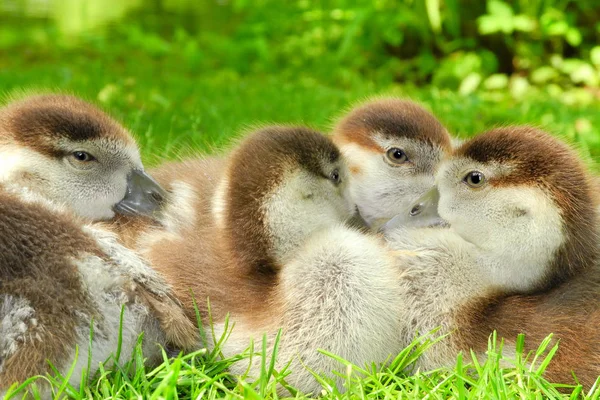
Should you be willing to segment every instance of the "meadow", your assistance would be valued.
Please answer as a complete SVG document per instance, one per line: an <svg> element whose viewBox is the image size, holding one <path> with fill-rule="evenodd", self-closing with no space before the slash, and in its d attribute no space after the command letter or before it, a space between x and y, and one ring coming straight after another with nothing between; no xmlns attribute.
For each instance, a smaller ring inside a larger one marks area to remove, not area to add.
<svg viewBox="0 0 600 400"><path fill-rule="evenodd" d="M217 152L254 125L268 123L288 123L303 124L327 132L338 117L356 102L371 96L390 95L405 97L421 102L445 124L452 136L467 138L493 127L514 124L530 124L541 127L565 139L578 148L593 170L597 170L600 157L600 118L597 86L578 81L523 84L518 73L489 72L471 89L464 76L456 86L413 74L398 80L383 67L369 72L366 65L349 66L347 55L331 58L306 57L300 62L286 64L275 51L269 56L270 37L266 42L267 60L249 56L252 51L235 48L235 35L207 36L191 33L183 14L167 13L164 22L154 15L129 15L108 29L98 29L72 35L64 34L50 17L37 18L0 12L0 92L6 94L22 90L49 90L73 93L98 104L131 130L139 141L145 163L151 167L167 159ZM340 392L324 377L322 398L442 398L446 399L497 398L539 399L544 398L600 398L598 385L585 391L579 386L546 381L542 375L557 347L549 338L533 353L523 352L523 337L519 338L516 354L508 358L502 356L502 343L494 337L490 338L487 360L477 360L470 354L460 354L454 367L433 371L411 371L411 362L434 343L427 335L419 338L384 367L351 365L342 360L340 374L346 378L345 392ZM275 387L285 383L286 371L274 371L272 360L263 354L263 369L260 379L254 382L227 374L229 364L250 355L250 351L231 358L221 356L217 349L172 357L165 353L165 362L154 370L145 366L140 350L129 363L115 369L103 369L78 389L69 386L62 376L41 378L51 381L57 397L78 399L91 398L206 399L219 398L278 399ZM14 388L14 398L22 398L24 385ZM228 55L225 61L213 50L220 47ZM302 394L289 387L290 396L302 398ZM241 43L252 49L263 45L255 44ZM208 36L214 47L205 47Z"/></svg>

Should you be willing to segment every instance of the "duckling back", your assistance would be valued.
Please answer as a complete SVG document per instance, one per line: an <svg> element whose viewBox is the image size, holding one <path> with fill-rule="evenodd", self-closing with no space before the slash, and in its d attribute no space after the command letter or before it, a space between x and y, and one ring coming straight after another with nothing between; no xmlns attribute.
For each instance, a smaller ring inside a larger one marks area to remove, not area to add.
<svg viewBox="0 0 600 400"><path fill-rule="evenodd" d="M51 372L48 361L62 373L66 373L73 363L76 368L68 381L77 387L88 364L88 352L91 356L89 377L96 371L99 362L108 360L117 351L119 340L122 345L121 360L127 360L131 356L140 333L144 332L146 356L155 360L161 355L156 343L165 343L165 337L150 309L133 271L146 276L149 281L156 279L152 271L132 252L116 243L113 236L102 230L85 228L81 222L69 214L46 208L41 202L25 202L14 194L0 191L0 318L0 393L4 393L14 382L22 382L30 377ZM49 391L45 388L43 397L49 397ZM123 325L119 324L123 308ZM76 345L80 354L75 357Z"/></svg>

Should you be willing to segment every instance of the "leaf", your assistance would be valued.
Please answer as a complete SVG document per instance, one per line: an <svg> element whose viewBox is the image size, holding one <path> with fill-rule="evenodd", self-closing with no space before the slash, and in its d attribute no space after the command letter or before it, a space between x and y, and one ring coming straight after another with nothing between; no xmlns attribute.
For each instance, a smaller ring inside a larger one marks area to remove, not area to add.
<svg viewBox="0 0 600 400"><path fill-rule="evenodd" d="M565 59L562 64L561 67L561 72L568 74L570 74L577 70L584 63L582 60L576 59L571 59Z"/></svg>
<svg viewBox="0 0 600 400"><path fill-rule="evenodd" d="M425 0L427 13L432 30L435 33L441 33L441 25L440 4L440 0Z"/></svg>
<svg viewBox="0 0 600 400"><path fill-rule="evenodd" d="M598 82L598 78L595 69L589 64L582 62L580 66L578 66L575 70L571 72L570 76L572 81L575 83L582 83L593 86L597 86Z"/></svg>
<svg viewBox="0 0 600 400"><path fill-rule="evenodd" d="M532 81L537 84L545 83L554 79L559 75L558 71L554 68L549 66L542 66L533 71L530 76Z"/></svg>
<svg viewBox="0 0 600 400"><path fill-rule="evenodd" d="M471 72L466 78L462 80L458 90L460 95L465 96L470 94L474 92L477 88L481 82L482 78L480 74L475 72Z"/></svg>
<svg viewBox="0 0 600 400"><path fill-rule="evenodd" d="M529 81L525 77L517 76L512 76L510 83L510 92L513 97L518 99L524 97L524 96L530 88Z"/></svg>
<svg viewBox="0 0 600 400"><path fill-rule="evenodd" d="M561 20L559 21L549 23L546 29L546 34L552 36L561 36L566 34L569 28L569 27L566 21Z"/></svg>
<svg viewBox="0 0 600 400"><path fill-rule="evenodd" d="M490 0L487 5L488 13L497 17L501 18L512 19L514 13L510 5L502 1L496 0Z"/></svg>
<svg viewBox="0 0 600 400"><path fill-rule="evenodd" d="M117 96L118 96L120 92L120 88L117 85L110 83L106 85L98 92L97 99L102 103L106 104L108 103Z"/></svg>
<svg viewBox="0 0 600 400"><path fill-rule="evenodd" d="M581 44L582 40L582 36L579 30L575 28L571 27L566 33L566 41L571 45L575 47L579 46Z"/></svg>
<svg viewBox="0 0 600 400"><path fill-rule="evenodd" d="M508 77L504 74L494 74L490 76L484 81L484 87L489 90L494 90L503 89L507 87L508 85Z"/></svg>
<svg viewBox="0 0 600 400"><path fill-rule="evenodd" d="M529 32L534 31L537 25L535 20L525 15L521 14L514 17L513 22L513 26L516 31Z"/></svg>
<svg viewBox="0 0 600 400"><path fill-rule="evenodd" d="M546 86L545 90L551 97L558 98L563 95L564 91L563 88L558 85L554 83L551 83Z"/></svg>
<svg viewBox="0 0 600 400"><path fill-rule="evenodd" d="M494 16L488 15L483 15L477 19L478 30L481 35L487 35L495 33L501 30L502 28L500 21Z"/></svg>
<svg viewBox="0 0 600 400"><path fill-rule="evenodd" d="M591 62L595 65L600 65L600 46L596 46L592 48L590 52L590 56Z"/></svg>

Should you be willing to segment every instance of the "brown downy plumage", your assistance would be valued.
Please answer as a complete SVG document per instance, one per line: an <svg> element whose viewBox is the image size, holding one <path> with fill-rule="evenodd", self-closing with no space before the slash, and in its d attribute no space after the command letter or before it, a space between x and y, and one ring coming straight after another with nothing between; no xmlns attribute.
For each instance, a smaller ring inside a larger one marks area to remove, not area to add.
<svg viewBox="0 0 600 400"><path fill-rule="evenodd" d="M360 365L385 362L397 346L395 307L391 305L399 296L399 269L391 263L380 238L364 234L344 225L355 209L345 196L346 168L336 148L328 138L306 128L271 127L254 132L225 159L191 161L167 165L152 173L171 191L161 227L147 227L139 237L139 226L125 223L123 234L133 236L137 247L167 279L184 303L191 318L195 318L194 297L204 322L213 324L206 331L210 346L226 331L225 315L230 314L230 322L236 326L220 349L226 355L240 354L255 340L257 349L263 334L267 334L268 354L278 329L283 328L276 366L278 370L288 363L292 374L285 379L302 392L317 393L321 386L304 364L318 372L331 376L333 370L342 367L337 361L320 353L318 349L326 349ZM254 361L249 367L246 359L230 367L233 374L250 371L249 379L258 376L259 362ZM208 320L207 297L210 301L211 321Z"/></svg>
<svg viewBox="0 0 600 400"><path fill-rule="evenodd" d="M21 329L10 325L15 312L14 302L25 304L32 321L44 320L47 312L50 325L59 318L70 321L76 316L67 314L77 308L78 304L69 304L78 296L83 299L94 287L78 284L76 267L70 257L74 254L100 255L110 267L110 279L118 275L123 286L116 285L109 290L132 294L141 310L156 312L166 333L167 342L182 348L196 345L197 329L185 316L167 284L137 256L124 248L107 232L95 227L71 212L87 219L111 218L116 212L154 216L159 209L162 190L143 170L135 142L125 129L94 107L72 96L54 95L39 95L16 101L0 109L0 194L6 199L0 220L6 233L2 235L3 246L7 249L0 258L0 296L7 342L12 343L6 351L11 353L16 347L9 335L12 329ZM49 359L60 353L68 357L60 346L74 345L72 325L66 324L61 327L51 328L57 334L40 347L34 338L11 359L4 353L2 388L11 383L11 376L26 377L29 370L45 371L34 354L39 347L41 358L45 350ZM66 297L54 296L55 303L52 307L42 288L53 286ZM19 357L28 358L31 350L31 364L21 364L21 374L12 363ZM38 223L31 222L36 211L40 215ZM25 326L21 334L26 335L32 326ZM103 318L86 312L86 317ZM78 300L83 311L87 304ZM62 231L74 230L70 236Z"/></svg>
<svg viewBox="0 0 600 400"><path fill-rule="evenodd" d="M600 346L597 339L595 325L600 317L600 269L598 264L600 253L596 205L596 180L589 173L574 151L550 136L531 129L499 129L474 139L457 151L458 155L483 162L509 163L516 168L493 185L517 184L540 187L548 192L561 211L565 240L555 254L539 291L529 295L501 296L476 302L466 307L463 348L467 346L484 351L489 333L494 329L511 346L519 333L524 333L527 349L534 351L544 338L551 333L560 342L558 351L544 376L552 382L573 383L572 372L576 375L578 381L589 389L600 375Z"/></svg>
<svg viewBox="0 0 600 400"><path fill-rule="evenodd" d="M528 127L498 128L479 135L456 150L452 158L442 163L436 178L438 201L428 203L428 207L438 209L439 215L451 225L448 229L425 229L387 234L391 245L405 251L413 248L418 256L406 260L407 291L404 296L405 311L416 324L413 328L423 332L441 325L444 332L452 332L450 340L442 341L418 361L424 369L455 363L456 352L473 350L482 355L487 348L488 337L495 328L505 340L504 350L510 351L518 333L525 333L528 349L535 349L547 334L554 333L561 344L554 361L546 371L546 378L567 384L572 370L588 388L600 373L600 362L595 355L599 349L593 334L593 321L599 314L597 304L600 297L598 224L592 179L573 150L547 133ZM427 293L435 293L434 300Z"/></svg>
<svg viewBox="0 0 600 400"><path fill-rule="evenodd" d="M160 362L160 349L156 343L166 344L169 340L159 325L158 318L153 315L152 304L148 297L171 304L172 314L180 313L180 307L173 299L166 284L136 254L120 245L114 236L109 233L85 224L70 213L57 210L43 198L21 198L15 194L0 190L0 393L4 393L13 384L51 371L48 361L64 375L76 363L69 382L76 386L80 383L83 370L87 368L88 352L92 355L90 377L97 370L98 362L106 360L117 351L121 336L122 360L127 360L133 352L139 334L145 333L144 349L146 356L153 362ZM50 396L45 383L40 380L44 397ZM125 309L122 333L120 329L121 306ZM75 357L75 347L79 345L79 357ZM190 323L183 318L184 327ZM90 340L90 326L94 332Z"/></svg>
<svg viewBox="0 0 600 400"><path fill-rule="evenodd" d="M351 110L337 122L333 129L333 138L348 162L350 174L350 193L362 218L374 229L405 209L433 185L433 177L439 163L451 150L451 139L446 129L436 117L419 105L411 101L391 97L369 100Z"/></svg>
<svg viewBox="0 0 600 400"><path fill-rule="evenodd" d="M26 204L15 196L0 192L0 331L3 335L0 341L0 393L14 382L22 382L32 376L49 371L47 359L60 366L68 356L77 341L77 327L83 323L82 315L90 316L88 321L100 318L92 302L85 293L78 271L71 259L87 254L100 256L101 252L92 239L81 232L81 227L67 216L57 214L35 204Z"/></svg>
<svg viewBox="0 0 600 400"><path fill-rule="evenodd" d="M315 230L326 224L340 223L349 217L351 207L343 197L346 171L338 150L331 141L319 133L303 127L274 126L261 129L251 134L224 159L216 158L167 164L153 171L153 176L170 191L170 204L165 208L161 226L142 226L128 220L117 228L128 243L134 244L171 285L191 318L195 320L194 297L203 317L207 316L207 296L210 300L213 321L223 321L226 314L239 312L259 318L268 316L272 290L276 284L277 274L289 254L311 233L304 229ZM319 219L317 215L299 215L288 219L295 211L284 199L288 196L297 196L307 202L333 193L334 219ZM289 181L299 186L285 186Z"/></svg>

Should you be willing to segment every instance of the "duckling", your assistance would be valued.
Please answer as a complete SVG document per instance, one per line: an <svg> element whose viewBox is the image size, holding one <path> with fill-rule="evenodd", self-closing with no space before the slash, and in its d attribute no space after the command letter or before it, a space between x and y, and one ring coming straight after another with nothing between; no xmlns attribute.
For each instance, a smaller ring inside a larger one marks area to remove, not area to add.
<svg viewBox="0 0 600 400"><path fill-rule="evenodd" d="M151 178L145 174L131 155L136 148L132 138L117 124L99 111L75 98L50 95L30 98L2 109L0 121L0 159L6 162L1 169L0 192L4 207L0 213L0 224L5 232L1 244L3 255L0 259L0 337L0 374L0 390L6 389L14 378L26 378L30 372L46 372L44 356L53 361L74 359L59 346L74 345L84 338L78 336L87 326L64 326L68 334L52 325L61 318L72 319L75 312L80 323L90 324L90 318L107 319L104 339L94 344L100 357L105 357L117 347L108 348L118 331L120 304L130 307L134 316L130 327L136 336L142 331L139 321L158 319L166 339L160 341L182 347L196 346L197 329L186 317L166 282L133 252L120 245L115 236L99 226L87 224L88 219L107 217L117 212L133 215L155 217L160 208L159 196L166 192ZM89 203L105 210L82 208L81 195L62 183L61 167L66 180L82 186ZM61 156L59 150L64 146L76 146L81 149L103 149L94 152L97 157L83 151L88 159L79 163L75 161L77 151ZM90 297L96 310L94 315L71 303L73 290L79 297ZM106 202L107 193L123 184L123 192L113 205ZM53 297L44 296L42 289L52 285L59 292ZM37 338L53 335L37 354ZM64 278L65 274L82 275L82 281ZM100 176L102 171L112 174L112 183ZM93 132L89 141L83 135L77 139L78 132ZM43 162L52 173L43 176ZM30 359L32 363L27 364L11 360ZM39 221L31 222L35 212L39 212ZM33 320L24 324L19 318L28 318ZM48 325L35 326L40 321L47 321ZM28 119L32 125L26 125L22 118ZM71 259L82 254L83 259ZM73 231L71 236L62 230ZM65 246L72 246L68 253ZM133 349L134 342L127 342Z"/></svg>
<svg viewBox="0 0 600 400"><path fill-rule="evenodd" d="M524 333L528 350L533 350L550 333L554 333L554 340L560 341L559 349L545 373L546 378L553 382L574 383L572 373L587 388L591 388L600 374L599 346L595 334L594 323L600 316L600 310L597 305L600 299L598 224L598 213L596 212L597 178L588 173L573 151L554 139L541 137L540 143L531 143L529 168L547 175L541 185L546 185L561 212L564 240L551 261L550 270L544 278L546 290L531 294L519 294L491 300L478 305L470 315L473 328L468 339L480 352L484 351L488 333L495 329L510 347L519 333ZM493 143L500 139L483 137L476 143L479 148L485 147L491 152L497 152ZM548 147L556 147L554 153L545 154Z"/></svg>
<svg viewBox="0 0 600 400"><path fill-rule="evenodd" d="M180 242L165 240L157 253L169 258L169 251L177 259L165 273L170 281L187 274L179 283L179 288L187 288L186 282L196 282L196 292L209 297L217 313L211 332L218 336L225 330L224 315L229 311L235 326L222 350L226 354L237 354L245 349L250 339L259 339L266 333L272 346L277 330L282 327L278 367L288 364L292 374L285 379L303 392L318 392L321 387L306 366L319 373L329 373L336 368L336 361L319 353L316 348L325 349L360 365L371 362L382 363L409 343L417 332L425 333L439 326L442 333L454 332L450 338L435 346L417 361L422 368L434 368L453 364L457 353L472 347L478 332L487 335L491 331L482 323L491 306L510 296L531 295L567 281L581 269L596 262L597 255L592 195L583 167L568 147L543 132L530 128L504 128L489 132L459 148L453 159L444 161L437 175L438 188L422 200L417 214L432 217L427 208L434 207L451 227L419 229L398 229L397 225L409 225L394 219L384 227L388 242L341 225L327 225L313 231L274 268L258 269L266 272L257 276L235 273L231 279L230 268L219 268L215 260L224 255L224 251L205 252L210 248L192 237L187 247ZM245 186L232 183L242 175L228 172L226 179L216 183L212 202L215 224L233 235L246 228L255 235L260 232L256 223L244 219L256 214L251 207L231 218L227 199L236 197L233 189ZM264 164L278 157L267 157L254 148L241 146L233 159L238 162L250 153ZM209 254L210 267L190 268L185 265L199 254ZM291 196L285 208L300 210L302 196ZM239 363L232 367L232 372L242 374L249 366ZM259 368L255 360L248 369L257 377ZM255 184L260 174L256 171L249 180ZM289 227L285 218L281 224L267 226ZM253 172L252 163L245 163L244 167ZM329 210L321 204L316 210ZM580 189L571 182L582 182ZM262 219L270 214L258 212ZM284 198L276 193L271 199Z"/></svg>
<svg viewBox="0 0 600 400"><path fill-rule="evenodd" d="M11 187L19 191L27 190L39 194L55 203L65 205L78 215L93 220L104 220L113 218L116 213L138 216L150 216L157 211L166 193L144 170L137 145L127 130L107 115L92 105L74 96L53 94L39 94L16 100L0 109L0 182L7 190Z"/></svg>
<svg viewBox="0 0 600 400"><path fill-rule="evenodd" d="M395 312L390 311L400 294L399 271L384 250L385 243L379 238L365 234L344 225L356 209L347 192L348 171L340 152L328 138L307 128L274 126L258 130L245 139L226 159L188 161L164 166L151 172L162 184L174 183L178 196L169 197L182 200L176 208L193 209L184 228L174 234L166 229L151 229L136 240L143 254L174 288L191 318L195 318L194 299L205 322L213 323L206 329L210 347L225 330L226 315L235 326L221 349L225 354L238 354L247 349L252 339L259 341L265 333L271 347L279 328L283 328L277 367L282 368L290 360L292 373L286 380L304 392L318 393L321 386L304 364L317 371L331 375L332 370L344 368L337 361L318 352L318 348L324 348L360 364L376 361L384 362L397 346ZM240 361L231 368L233 374L242 374L249 366L253 377L258 376L260 364L256 358L249 364ZM164 216L172 215L167 205ZM210 300L210 316L206 301Z"/></svg>
<svg viewBox="0 0 600 400"><path fill-rule="evenodd" d="M366 224L376 229L383 223L405 210L408 205L428 190L433 184L434 173L441 159L450 152L452 143L448 132L436 117L419 105L411 101L390 97L368 101L352 110L337 123L333 130L333 140L338 145L348 161L350 173L350 192L360 215Z"/></svg>
<svg viewBox="0 0 600 400"><path fill-rule="evenodd" d="M279 269L303 241L319 228L346 221L354 210L344 196L346 184L345 166L337 149L330 140L319 133L303 127L272 126L255 131L224 159L207 159L168 164L152 172L158 180L171 188L170 202L177 204L177 209L194 210L180 226L176 235L170 233L171 203L165 207L163 223L166 227L150 228L135 239L136 247L169 282L190 313L195 319L191 287L202 310L209 291L213 318L219 318L239 307L250 307L266 298L265 288L272 285ZM222 280L246 282L233 297L230 290L223 288ZM137 225L133 231L139 232Z"/></svg>
<svg viewBox="0 0 600 400"><path fill-rule="evenodd" d="M0 397L4 397L11 386L34 376L51 372L50 363L64 376L73 368L69 383L76 387L81 383L84 370L92 377L101 361L119 361L112 359L120 348L121 361L130 359L140 334L144 333L144 353L153 363L160 360L161 352L156 343L166 344L167 340L157 318L151 312L152 304L161 301L174 303L169 297L168 286L133 252L120 245L114 235L84 224L70 213L57 211L43 200L35 201L32 197L26 201L14 194L0 189ZM43 398L52 397L48 385L42 380L38 380Z"/></svg>
<svg viewBox="0 0 600 400"><path fill-rule="evenodd" d="M600 370L596 357L579 357L585 351L598 348L583 331L580 337L565 321L573 314L576 322L598 315L595 307L586 302L599 297L597 273L599 252L593 181L573 150L545 132L529 127L497 128L478 136L459 147L451 159L443 162L436 176L436 187L412 208L411 212L391 221L384 227L390 247L405 254L399 260L403 265L403 307L400 317L408 323L399 332L407 343L416 330L424 333L440 325L444 333L453 332L450 339L439 343L419 360L419 366L429 368L452 365L458 352L473 349L483 353L490 333L496 328L513 344L516 333L525 332L537 341L553 331L565 342L557 363L549 369L549 376L564 378L573 370L582 373L587 383L593 382ZM445 228L397 229L411 219L427 213L427 225L435 211L450 226Z"/></svg>
<svg viewBox="0 0 600 400"><path fill-rule="evenodd" d="M38 94L14 100L0 109L0 183L5 191L16 193L23 199L31 197L37 201L47 201L46 205L68 211L90 220L105 220L118 214L145 221L158 218L167 193L153 178L144 171L137 145L131 134L117 122L94 106L74 96L55 94ZM172 299L168 301L164 298L165 289L157 289L165 284L150 268L144 273L154 275L152 284L144 277L138 276L143 286L150 290L156 289L157 300L154 305L154 311L160 315L165 328L174 341L189 346L197 332L194 326L181 317L181 312Z"/></svg>

